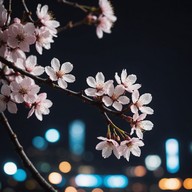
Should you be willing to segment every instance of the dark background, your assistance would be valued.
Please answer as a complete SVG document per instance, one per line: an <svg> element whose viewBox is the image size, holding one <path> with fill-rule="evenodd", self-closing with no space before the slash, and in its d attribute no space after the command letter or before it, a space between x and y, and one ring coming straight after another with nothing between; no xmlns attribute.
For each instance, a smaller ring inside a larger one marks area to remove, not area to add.
<svg viewBox="0 0 192 192"><path fill-rule="evenodd" d="M69 61L74 64L74 69L72 73L76 76L76 82L68 87L77 91L87 88L86 79L87 76L94 76L97 72L102 71L105 75L107 79L113 79L115 72L121 73L121 69L127 69L129 74L136 74L138 78L137 82L142 84L141 93L149 92L154 97L150 105L156 113L148 118L154 123L154 129L144 135L144 139L145 145L142 149L142 154L140 158L132 156L129 162L122 158L119 160L112 156L107 159L102 159L100 151L95 151L95 145L98 143L97 136L105 136L106 132L106 128L105 121L97 109L82 102L78 99L67 96L58 91L54 91L49 88L43 87L42 90L48 91L48 96L54 103L49 116L44 116L44 120L40 123L34 116L27 120L27 110L21 107L17 115L8 115L10 122L26 150L30 150L32 138L37 135L44 135L46 129L50 127L55 127L61 131L61 140L56 144L50 145L47 151L31 155L32 161L37 162L43 158L49 156L48 161L56 164L61 160L55 157L54 151L58 148L67 152L68 148L68 126L71 121L75 119L80 119L84 121L86 125L86 149L93 157L91 161L84 158L82 164L89 164L96 167L98 173L102 172L111 173L121 173L125 167L137 165L144 165L144 160L147 155L152 154L158 154L162 160L162 165L165 171L164 177L179 177L183 179L187 177L192 177L192 155L190 149L190 145L192 141L191 105L191 74L192 52L192 2L189 0L162 0L146 1L136 0L132 1L126 0L113 0L112 3L114 5L115 13L118 19L113 28L111 34L104 34L103 39L98 39L93 26L83 26L59 33L50 51L44 50L42 56L38 55L38 63L44 66L49 65L52 58L56 57L62 62ZM165 163L165 153L164 144L167 138L174 138L178 139L180 148L180 169L178 173L171 175L166 172ZM43 4L48 4L56 19L64 26L70 20L77 21L85 15L79 10L57 2L53 1L39 1ZM7 134L4 129L0 126L0 179L4 185L8 177L3 174L3 167L4 162L15 159L22 167L22 165ZM13 1L13 15L21 14L22 7L19 1ZM31 3L31 1L26 1L31 11L36 9L36 0ZM94 5L97 5L97 1L89 1L83 0L78 3ZM127 124L116 119L113 120L121 127L126 129ZM149 185L151 180L148 178Z"/></svg>

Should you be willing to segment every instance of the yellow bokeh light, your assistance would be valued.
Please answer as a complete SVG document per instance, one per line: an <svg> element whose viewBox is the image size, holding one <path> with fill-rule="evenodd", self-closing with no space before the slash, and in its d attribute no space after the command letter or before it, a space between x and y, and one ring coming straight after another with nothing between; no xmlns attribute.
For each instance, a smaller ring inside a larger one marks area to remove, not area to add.
<svg viewBox="0 0 192 192"><path fill-rule="evenodd" d="M60 163L59 166L59 170L64 173L67 173L71 171L71 164L69 162L65 161L64 161Z"/></svg>
<svg viewBox="0 0 192 192"><path fill-rule="evenodd" d="M159 188L163 190L179 190L181 188L182 184L180 179L176 178L164 178L160 180L159 183Z"/></svg>
<svg viewBox="0 0 192 192"><path fill-rule="evenodd" d="M60 174L56 172L53 172L49 174L48 179L50 182L50 183L54 184L58 184L61 183L62 179L62 178L61 174Z"/></svg>
<svg viewBox="0 0 192 192"><path fill-rule="evenodd" d="M91 191L93 192L103 192L103 190L99 188L96 188Z"/></svg>
<svg viewBox="0 0 192 192"><path fill-rule="evenodd" d="M71 186L70 186L66 188L64 192L77 192L76 188L75 188Z"/></svg>
<svg viewBox="0 0 192 192"><path fill-rule="evenodd" d="M183 185L185 189L192 189L192 178L188 178L184 180Z"/></svg>

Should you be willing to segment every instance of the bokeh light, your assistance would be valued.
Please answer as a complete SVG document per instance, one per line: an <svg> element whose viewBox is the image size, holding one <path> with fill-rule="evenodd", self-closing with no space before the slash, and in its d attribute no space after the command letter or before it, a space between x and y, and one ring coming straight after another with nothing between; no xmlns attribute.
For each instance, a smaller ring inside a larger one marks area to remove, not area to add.
<svg viewBox="0 0 192 192"><path fill-rule="evenodd" d="M5 173L8 175L14 175L16 173L17 169L17 167L15 163L13 162L8 162L6 163L5 163L3 168Z"/></svg>
<svg viewBox="0 0 192 192"><path fill-rule="evenodd" d="M69 162L65 161L64 161L60 163L59 166L59 170L64 173L67 173L71 171L71 164Z"/></svg>
<svg viewBox="0 0 192 192"><path fill-rule="evenodd" d="M50 183L55 184L60 184L62 182L62 178L61 174L56 172L53 172L49 174L48 179L50 182Z"/></svg>
<svg viewBox="0 0 192 192"><path fill-rule="evenodd" d="M183 187L188 190L192 190L192 178L186 178L183 183Z"/></svg>
<svg viewBox="0 0 192 192"><path fill-rule="evenodd" d="M147 172L145 167L140 165L141 166L136 166L134 169L134 175L137 177L141 177L145 176Z"/></svg>
<svg viewBox="0 0 192 192"><path fill-rule="evenodd" d="M17 169L17 171L13 176L13 177L16 181L21 182L26 180L27 176L26 172L22 169Z"/></svg>
<svg viewBox="0 0 192 192"><path fill-rule="evenodd" d="M76 188L75 188L71 186L70 186L66 188L64 192L77 192Z"/></svg>
<svg viewBox="0 0 192 192"><path fill-rule="evenodd" d="M53 143L57 142L60 138L60 134L59 131L53 128L49 129L48 129L45 134L45 137L47 141Z"/></svg>
<svg viewBox="0 0 192 192"><path fill-rule="evenodd" d="M148 170L153 171L159 168L161 164L161 158L157 155L148 155L145 159L145 164Z"/></svg>
<svg viewBox="0 0 192 192"><path fill-rule="evenodd" d="M30 179L26 181L25 184L26 189L30 190L34 190L37 186L37 184L35 180L34 179Z"/></svg>
<svg viewBox="0 0 192 192"><path fill-rule="evenodd" d="M99 188L96 188L91 191L93 192L105 192L103 190Z"/></svg>
<svg viewBox="0 0 192 192"><path fill-rule="evenodd" d="M122 175L108 175L104 177L104 183L105 187L110 188L123 188L127 187L128 183L128 178L126 176Z"/></svg>
<svg viewBox="0 0 192 192"><path fill-rule="evenodd" d="M34 147L40 150L45 150L46 149L48 145L46 140L42 137L38 136L37 136L32 139L32 143Z"/></svg>
<svg viewBox="0 0 192 192"><path fill-rule="evenodd" d="M180 179L178 178L162 178L159 182L159 188L162 190L178 190L182 187L182 183Z"/></svg>

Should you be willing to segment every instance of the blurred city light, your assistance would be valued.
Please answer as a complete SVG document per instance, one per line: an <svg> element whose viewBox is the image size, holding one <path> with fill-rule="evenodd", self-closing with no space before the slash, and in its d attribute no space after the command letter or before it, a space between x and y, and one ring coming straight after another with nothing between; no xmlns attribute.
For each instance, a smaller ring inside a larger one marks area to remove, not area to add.
<svg viewBox="0 0 192 192"><path fill-rule="evenodd" d="M27 176L26 172L22 169L17 169L16 173L13 175L13 177L16 181L21 182L25 181L27 177Z"/></svg>
<svg viewBox="0 0 192 192"><path fill-rule="evenodd" d="M153 171L160 167L161 163L161 158L157 155L148 155L145 159L145 164L147 169L151 171Z"/></svg>
<svg viewBox="0 0 192 192"><path fill-rule="evenodd" d="M25 184L26 189L30 190L34 190L37 186L37 182L33 179L30 179L26 181Z"/></svg>
<svg viewBox="0 0 192 192"><path fill-rule="evenodd" d="M162 190L178 190L182 187L182 183L180 179L178 178L162 178L159 182L159 188Z"/></svg>
<svg viewBox="0 0 192 192"><path fill-rule="evenodd" d="M3 168L5 173L8 175L14 175L17 171L17 167L15 163L13 162L9 162L5 163Z"/></svg>
<svg viewBox="0 0 192 192"><path fill-rule="evenodd" d="M59 131L53 128L49 129L48 129L45 134L45 137L47 141L52 143L56 142L60 139L60 135Z"/></svg>
<svg viewBox="0 0 192 192"><path fill-rule="evenodd" d="M105 192L103 190L99 188L96 188L91 191L93 192Z"/></svg>
<svg viewBox="0 0 192 192"><path fill-rule="evenodd" d="M179 145L177 140L175 139L168 139L165 144L166 156L166 167L168 172L171 173L175 173L179 170L180 166L179 159Z"/></svg>
<svg viewBox="0 0 192 192"><path fill-rule="evenodd" d="M104 177L104 186L108 188L123 188L127 187L128 183L128 178L126 176L122 175L108 175Z"/></svg>
<svg viewBox="0 0 192 192"><path fill-rule="evenodd" d="M56 172L53 172L49 174L48 179L50 182L50 183L55 184L60 184L62 182L62 178L61 174Z"/></svg>
<svg viewBox="0 0 192 192"><path fill-rule="evenodd" d="M141 177L145 176L147 172L145 167L140 165L138 166L136 166L133 171L134 172L134 176L139 177Z"/></svg>
<svg viewBox="0 0 192 192"><path fill-rule="evenodd" d="M47 143L46 141L43 137L37 136L33 138L32 143L34 147L41 150L45 150L46 149L48 144Z"/></svg>
<svg viewBox="0 0 192 192"><path fill-rule="evenodd" d="M45 162L39 162L38 165L39 170L40 170L45 173L49 172L51 169L51 165L49 163Z"/></svg>
<svg viewBox="0 0 192 192"><path fill-rule="evenodd" d="M80 174L76 176L75 179L76 184L81 187L98 187L102 185L102 180L101 176L94 174Z"/></svg>
<svg viewBox="0 0 192 192"><path fill-rule="evenodd" d="M66 188L64 192L77 192L76 188L75 188L71 186L70 186Z"/></svg>
<svg viewBox="0 0 192 192"><path fill-rule="evenodd" d="M74 122L73 120L69 126L69 144L70 150L73 154L77 155L81 155L84 151L85 134L85 125L83 121L79 120L74 120Z"/></svg>
<svg viewBox="0 0 192 192"><path fill-rule="evenodd" d="M67 173L71 171L71 164L69 162L65 161L64 161L60 163L59 166L59 170L64 173Z"/></svg>
<svg viewBox="0 0 192 192"><path fill-rule="evenodd" d="M183 183L183 187L188 190L192 190L192 178L186 178Z"/></svg>

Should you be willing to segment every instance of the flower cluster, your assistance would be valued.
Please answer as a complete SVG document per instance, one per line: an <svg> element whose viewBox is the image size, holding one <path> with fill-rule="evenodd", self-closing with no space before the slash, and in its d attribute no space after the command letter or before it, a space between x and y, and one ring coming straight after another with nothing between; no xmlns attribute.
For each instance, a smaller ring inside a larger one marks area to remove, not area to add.
<svg viewBox="0 0 192 192"><path fill-rule="evenodd" d="M106 114L105 114L108 119L109 124L109 128L107 134L107 138L102 137L98 137L98 139L103 140L96 147L97 150L102 150L102 155L105 159L111 155L112 151L118 159L123 155L129 161L130 152L136 156L140 156L141 152L139 147L143 146L144 144L142 140L143 138L143 132L151 130L153 127L153 123L148 120L144 120L147 115L153 114L153 109L147 106L151 102L152 98L151 93L145 93L140 96L139 89L141 85L136 83L137 78L135 74L128 75L126 69L122 70L120 77L117 72L115 75L116 85L114 85L114 81L112 80L105 81L105 76L100 72L97 73L95 78L91 76L87 78L87 83L90 87L85 90L85 94L101 104L107 107L113 107L117 113L125 119L130 123L131 129L130 133L126 132L122 130L112 123ZM137 137L131 137L135 132ZM129 112L132 116L125 114ZM110 133L112 129L113 134Z"/></svg>
<svg viewBox="0 0 192 192"><path fill-rule="evenodd" d="M99 9L96 9L90 13L87 17L87 22L90 24L95 24L96 26L96 33L99 39L103 37L103 32L107 33L111 33L111 29L113 25L113 24L117 19L117 18L114 14L113 8L109 1L107 0L99 0Z"/></svg>

